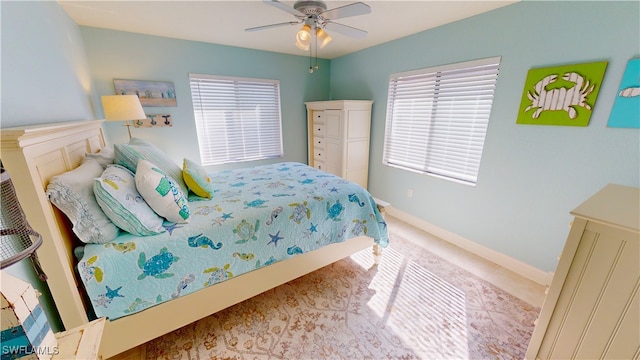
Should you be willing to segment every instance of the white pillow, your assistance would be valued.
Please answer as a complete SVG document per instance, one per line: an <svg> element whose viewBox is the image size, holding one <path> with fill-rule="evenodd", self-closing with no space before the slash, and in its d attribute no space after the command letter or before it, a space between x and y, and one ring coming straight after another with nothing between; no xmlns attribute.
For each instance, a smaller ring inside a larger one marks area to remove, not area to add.
<svg viewBox="0 0 640 360"><path fill-rule="evenodd" d="M152 209L161 216L172 222L179 223L187 223L190 213L185 195L177 184L175 180L158 167L147 160L138 160L135 176L136 186L139 192Z"/></svg>
<svg viewBox="0 0 640 360"><path fill-rule="evenodd" d="M162 226L163 219L154 212L144 200L137 190L133 173L124 167L119 165L111 165L106 168L100 178L95 179L94 184L94 193L97 201L104 212L111 220L115 224L122 229L132 234L140 236L153 235L166 231Z"/></svg>
<svg viewBox="0 0 640 360"><path fill-rule="evenodd" d="M102 149L97 153L86 153L84 159L83 157L83 162L89 159L93 159L97 161L101 164L104 170L108 165L113 164L115 155L113 146L109 146Z"/></svg>
<svg viewBox="0 0 640 360"><path fill-rule="evenodd" d="M94 196L93 189L93 182L95 178L99 177L103 170L102 166L94 159L86 159L81 165L74 169L51 178L46 191L50 201L69 218L72 224L72 230L81 241L87 243L106 243L116 238L120 231L105 214L101 209Z"/></svg>

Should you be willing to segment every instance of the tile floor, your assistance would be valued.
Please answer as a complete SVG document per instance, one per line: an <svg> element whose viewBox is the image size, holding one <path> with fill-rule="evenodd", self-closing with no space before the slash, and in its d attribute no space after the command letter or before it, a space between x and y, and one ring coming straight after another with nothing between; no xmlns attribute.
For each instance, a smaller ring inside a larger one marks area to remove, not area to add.
<svg viewBox="0 0 640 360"><path fill-rule="evenodd" d="M390 231L412 241L453 264L458 266L491 283L534 306L541 307L544 300L546 287L500 266L448 242L438 238L426 232L387 214L385 217L389 227Z"/></svg>

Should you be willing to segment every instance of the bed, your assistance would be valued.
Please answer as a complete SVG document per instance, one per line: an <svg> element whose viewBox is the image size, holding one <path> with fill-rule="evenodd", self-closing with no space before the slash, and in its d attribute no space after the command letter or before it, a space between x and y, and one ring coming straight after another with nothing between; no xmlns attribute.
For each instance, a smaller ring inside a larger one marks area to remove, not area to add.
<svg viewBox="0 0 640 360"><path fill-rule="evenodd" d="M160 235L134 236L122 231L113 242L86 245L78 241L67 217L53 205L46 194L50 179L81 166L86 153L95 154L107 146L100 121L71 122L2 129L0 155L4 166L14 180L17 195L32 227L43 236L44 242L38 253L42 267L48 276L48 285L66 329L88 323L94 315L108 318L101 346L101 356L108 358L369 247L377 258L388 241L385 223L370 194L353 183L298 163L280 163L255 168L211 174L214 193L212 200L189 198L189 223L165 221ZM158 283L170 284L163 290L159 290ZM246 247L260 243L260 249ZM123 274L131 275L129 280L122 280ZM122 261L126 256L130 260L125 266Z"/></svg>

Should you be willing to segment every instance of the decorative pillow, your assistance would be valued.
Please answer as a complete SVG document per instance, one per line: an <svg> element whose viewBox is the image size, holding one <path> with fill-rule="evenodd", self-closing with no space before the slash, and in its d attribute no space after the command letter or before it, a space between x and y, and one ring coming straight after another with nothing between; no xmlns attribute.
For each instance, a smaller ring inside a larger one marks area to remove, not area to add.
<svg viewBox="0 0 640 360"><path fill-rule="evenodd" d="M98 203L104 212L111 220L115 224L122 229L132 234L140 236L153 235L158 234L166 230L162 227L163 219L153 211L138 192L136 188L134 175L131 171L119 165L111 165L106 168L100 178L95 179L93 186L96 199Z"/></svg>
<svg viewBox="0 0 640 360"><path fill-rule="evenodd" d="M212 186L211 179L204 168L200 165L186 158L183 160L183 178L188 188L199 197L208 198L212 198L214 192Z"/></svg>
<svg viewBox="0 0 640 360"><path fill-rule="evenodd" d="M102 211L93 194L93 180L101 175L103 167L95 160L88 159L75 169L51 178L46 191L50 201L68 217L72 224L73 231L80 240L85 243L106 243L116 238L120 231Z"/></svg>
<svg viewBox="0 0 640 360"><path fill-rule="evenodd" d="M149 205L156 213L170 221L177 223L187 223L190 214L186 198L184 194L178 187L175 181L156 165L144 160L139 160L135 177L136 187L142 196Z"/></svg>
<svg viewBox="0 0 640 360"><path fill-rule="evenodd" d="M147 141L133 137L128 144L118 144L114 145L115 155L114 163L123 165L135 174L138 160L143 159L148 161L156 165L175 180L181 191L186 194L188 193L188 188L184 182L182 176L182 169L167 155L163 151Z"/></svg>
<svg viewBox="0 0 640 360"><path fill-rule="evenodd" d="M114 163L125 167L132 172L135 173L137 165L138 160L145 159L144 155L135 147L131 146L127 144L114 144Z"/></svg>
<svg viewBox="0 0 640 360"><path fill-rule="evenodd" d="M114 163L114 150L113 146L109 146L102 149L97 153L86 153L83 162L89 159L93 159L102 165L103 169L106 169L107 166Z"/></svg>

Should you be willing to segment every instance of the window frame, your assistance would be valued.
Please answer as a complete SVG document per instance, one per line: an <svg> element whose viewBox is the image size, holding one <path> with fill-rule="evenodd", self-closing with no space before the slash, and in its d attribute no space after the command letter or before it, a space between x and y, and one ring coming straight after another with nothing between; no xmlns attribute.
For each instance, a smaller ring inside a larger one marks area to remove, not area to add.
<svg viewBox="0 0 640 360"><path fill-rule="evenodd" d="M477 184L482 154L484 148L501 60L500 56L438 66L391 74L389 78L386 121L382 162L385 165L449 180L472 186Z"/></svg>
<svg viewBox="0 0 640 360"><path fill-rule="evenodd" d="M202 166L218 165L279 158L284 157L283 144L280 87L280 80L189 73L189 82L200 155ZM249 140L252 134L263 141L256 142Z"/></svg>

